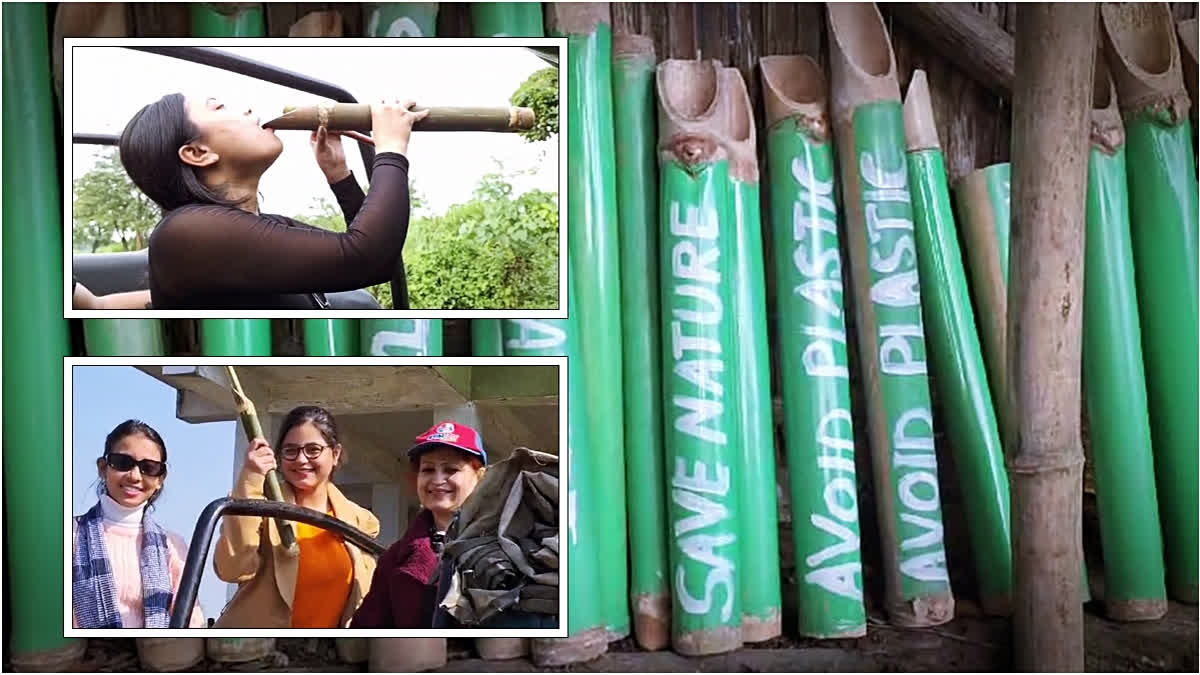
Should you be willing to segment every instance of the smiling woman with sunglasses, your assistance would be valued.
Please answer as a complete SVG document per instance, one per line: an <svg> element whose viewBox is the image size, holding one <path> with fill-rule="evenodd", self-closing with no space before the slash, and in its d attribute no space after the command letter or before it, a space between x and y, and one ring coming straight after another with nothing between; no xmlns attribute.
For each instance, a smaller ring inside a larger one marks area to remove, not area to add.
<svg viewBox="0 0 1200 675"><path fill-rule="evenodd" d="M294 558L283 549L275 522L271 519L244 517L225 518L213 561L219 579L240 585L215 627L250 628L333 628L346 626L368 590L376 560L330 531L294 522L300 554ZM286 501L329 514L375 537L381 524L372 513L346 498L330 479L346 457L333 415L316 405L293 408L281 424L275 450L261 437L252 443L231 496L237 499L263 499L264 478L271 469L280 468L283 479L282 490Z"/></svg>
<svg viewBox="0 0 1200 675"><path fill-rule="evenodd" d="M187 554L187 545L179 535L163 530L147 513L161 494L167 475L167 456L165 444L158 432L144 422L130 419L118 425L106 437L103 456L97 459L99 502L85 514L73 520L73 626L80 628L166 628ZM190 627L201 627L205 624L200 608L196 607L191 618Z"/></svg>

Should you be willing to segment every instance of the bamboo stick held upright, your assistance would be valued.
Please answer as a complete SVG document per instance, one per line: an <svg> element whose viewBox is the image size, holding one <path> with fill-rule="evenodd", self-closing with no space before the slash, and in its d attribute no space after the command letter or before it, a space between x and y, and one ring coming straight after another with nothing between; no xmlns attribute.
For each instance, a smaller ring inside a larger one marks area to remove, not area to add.
<svg viewBox="0 0 1200 675"><path fill-rule="evenodd" d="M884 565L887 613L896 626L930 626L952 620L954 607L945 554L932 414L926 371L926 353L905 151L904 131L895 60L883 19L874 4L827 4L834 118L854 294L860 362L864 375L876 503Z"/></svg>
<svg viewBox="0 0 1200 675"><path fill-rule="evenodd" d="M1105 59L1114 80L1125 126L1131 227L1146 373L1160 512L1165 536L1167 589L1172 599L1196 603L1200 568L1200 452L1200 430L1195 422L1200 404L1200 357L1195 346L1200 342L1200 237L1197 178L1187 114L1188 98L1182 80L1179 52L1167 3L1101 5Z"/></svg>
<svg viewBox="0 0 1200 675"><path fill-rule="evenodd" d="M225 366L229 378L235 405L238 411L248 441L252 442L257 438L266 438L253 403L244 392L233 366ZM276 519L276 525L284 548L288 555L295 556L300 554L294 530L291 522L284 519ZM266 474L264 486L267 498L274 501L284 501L277 471L273 469Z"/></svg>
<svg viewBox="0 0 1200 675"><path fill-rule="evenodd" d="M1013 100L1012 151L1012 220L1007 345L1011 417L1004 435L1012 498L1015 669L1025 671L1082 671L1084 667L1083 615L1080 601L1082 472L1084 463L1080 424L1083 277L1089 119L1095 54L1096 12L1095 4L1033 3L1021 5L1017 14L1016 84Z"/></svg>

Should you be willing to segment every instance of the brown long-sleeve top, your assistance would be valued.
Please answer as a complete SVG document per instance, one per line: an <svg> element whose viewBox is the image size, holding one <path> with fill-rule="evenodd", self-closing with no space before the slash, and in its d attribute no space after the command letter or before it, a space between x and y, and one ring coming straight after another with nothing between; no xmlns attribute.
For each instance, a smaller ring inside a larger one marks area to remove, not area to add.
<svg viewBox="0 0 1200 675"><path fill-rule="evenodd" d="M188 205L167 213L155 228L149 240L150 298L154 309L310 309L320 306L314 294L353 290L389 281L402 267L398 263L406 237L410 213L407 158L397 153L379 153L375 157L369 192L364 196L353 175L331 186L349 227L343 234L309 226L288 217L270 214L254 214L237 208L215 205Z"/></svg>

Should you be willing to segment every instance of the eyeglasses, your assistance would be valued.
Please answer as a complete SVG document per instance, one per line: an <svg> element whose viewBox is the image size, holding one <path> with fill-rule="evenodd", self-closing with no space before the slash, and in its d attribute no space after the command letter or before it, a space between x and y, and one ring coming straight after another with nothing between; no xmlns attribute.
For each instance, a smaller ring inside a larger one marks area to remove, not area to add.
<svg viewBox="0 0 1200 675"><path fill-rule="evenodd" d="M297 460L302 451L306 459L313 460L320 456L329 446L314 443L310 443L302 446L292 445L281 447L281 453L285 460Z"/></svg>
<svg viewBox="0 0 1200 675"><path fill-rule="evenodd" d="M136 460L130 455L115 452L107 455L104 459L107 466L119 472L130 472L136 465L142 475L150 477L159 477L166 473L166 464L162 462L148 459Z"/></svg>

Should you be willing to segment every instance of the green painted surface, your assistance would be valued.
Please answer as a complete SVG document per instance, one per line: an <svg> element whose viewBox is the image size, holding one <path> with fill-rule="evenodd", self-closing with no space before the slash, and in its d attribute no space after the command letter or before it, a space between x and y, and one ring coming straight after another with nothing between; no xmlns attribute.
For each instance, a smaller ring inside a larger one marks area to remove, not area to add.
<svg viewBox="0 0 1200 675"><path fill-rule="evenodd" d="M266 33L263 7L259 4L238 6L238 3L195 3L190 5L191 19L191 33L193 37L264 37Z"/></svg>
<svg viewBox="0 0 1200 675"><path fill-rule="evenodd" d="M477 2L470 5L474 34L478 37L544 37L542 8L541 3L531 2Z"/></svg>
<svg viewBox="0 0 1200 675"><path fill-rule="evenodd" d="M270 356L272 349L271 324L269 319L201 319L200 324L200 338L202 354L206 356Z"/></svg>
<svg viewBox="0 0 1200 675"><path fill-rule="evenodd" d="M944 158L941 150L922 150L908 153L908 170L911 189L920 277L923 287L921 299L928 339L932 381L936 383L943 413L941 420L955 457L956 472L963 498L972 558L985 612L1007 613L1011 605L1013 583L1012 568L1009 485L999 431L991 397L950 200Z"/></svg>
<svg viewBox="0 0 1200 675"><path fill-rule="evenodd" d="M571 636L606 625L606 617L598 596L602 574L598 529L601 525L598 517L600 490L596 489L599 484L591 469L598 464L591 455L599 450L590 441L590 410L579 402L585 400L580 353L582 342L577 321L569 324L569 342L568 404L569 409L568 430L569 475L568 480L568 539L567 543L569 571L567 583L568 601L568 629ZM569 305L575 308L574 275L570 273L568 283Z"/></svg>
<svg viewBox="0 0 1200 675"><path fill-rule="evenodd" d="M359 356L359 321L354 319L304 319L304 350L307 356Z"/></svg>
<svg viewBox="0 0 1200 675"><path fill-rule="evenodd" d="M441 356L443 352L443 328L441 319L364 319L360 326L361 354L368 356Z"/></svg>
<svg viewBox="0 0 1200 675"><path fill-rule="evenodd" d="M614 55L613 64L614 133L615 137L622 324L624 438L626 443L628 516L631 565L630 592L633 597L668 597L669 591L666 497L662 487L667 483L663 451L663 405L661 385L660 325L658 281L658 184L656 147L655 58L651 55Z"/></svg>
<svg viewBox="0 0 1200 675"><path fill-rule="evenodd" d="M1092 454L1104 557L1105 601L1166 601L1165 572L1141 340L1136 297L1124 146L1110 155L1093 145L1090 156L1087 208L1083 363Z"/></svg>
<svg viewBox="0 0 1200 675"><path fill-rule="evenodd" d="M363 3L363 9L366 25L364 37L436 37L438 3Z"/></svg>
<svg viewBox="0 0 1200 675"><path fill-rule="evenodd" d="M742 615L750 621L774 623L781 621L781 600L775 459L763 251L759 184L733 179L730 194L734 218L734 242L729 250L732 296L729 318L737 327L732 340L731 379L736 379L735 393L738 410L737 449L741 565L739 569Z"/></svg>
<svg viewBox="0 0 1200 675"><path fill-rule="evenodd" d="M85 349L88 356L165 356L165 345L160 321L151 319L86 319L84 323Z"/></svg>
<svg viewBox="0 0 1200 675"><path fill-rule="evenodd" d="M500 319L477 319L470 319L472 352L473 356L504 356L503 341L500 324Z"/></svg>
<svg viewBox="0 0 1200 675"><path fill-rule="evenodd" d="M766 138L771 200L770 208L776 281L777 345L781 376L785 437L797 581L798 633L808 637L831 638L863 635L866 629L860 543L860 535L842 267L839 249L837 192L832 144L812 138L799 122L788 118L771 129Z"/></svg>
<svg viewBox="0 0 1200 675"><path fill-rule="evenodd" d="M566 356L567 319L501 319L504 356Z"/></svg>
<svg viewBox="0 0 1200 675"><path fill-rule="evenodd" d="M78 646L78 640L63 638L63 574L65 559L61 535L68 516L64 511L63 358L70 354L68 323L62 318L63 272L63 224L61 218L61 174L56 162L54 109L49 56L47 8L44 3L5 3L2 10L3 132L3 199L3 451L5 518L5 557L6 653L23 661Z"/></svg>
<svg viewBox="0 0 1200 675"><path fill-rule="evenodd" d="M881 502L880 518L891 518L897 540L883 542L897 562L901 587L889 589L889 599L908 603L926 596L949 594L950 588L946 563L931 406L926 371L926 355L911 203L908 186L901 105L895 101L864 104L853 110L854 162L861 177L861 192L852 197L861 201L866 218L870 275L870 297L856 300L872 303L876 331L869 341L879 360L879 388L887 437L873 441L872 450L887 455L874 466L885 465L886 473L877 479L890 481L890 490L877 490L877 495L890 495L891 503Z"/></svg>
<svg viewBox="0 0 1200 675"><path fill-rule="evenodd" d="M599 598L611 637L628 635L630 628L627 532L622 397L622 337L613 132L611 34L609 24L599 24L593 33L569 35L567 73L570 92L567 171L569 190L569 257L576 262L577 303L571 306L572 321L580 322L585 405L598 412L591 417L590 442L602 450L595 453L592 470L601 490L598 530L600 559L619 562L609 565L601 576Z"/></svg>
<svg viewBox="0 0 1200 675"><path fill-rule="evenodd" d="M723 160L696 169L673 162L663 164L660 211L663 390L665 420L664 431L671 531L670 552L673 611L671 626L675 644L741 628L742 608L738 566L740 559L738 473L736 372L730 368L734 316L730 314L733 234L732 222L733 204L728 162ZM722 644L723 651L741 646L740 636L734 645Z"/></svg>
<svg viewBox="0 0 1200 675"><path fill-rule="evenodd" d="M1200 352L1200 324L1198 267L1197 182L1189 126L1185 121L1172 124L1145 113L1126 124L1126 153L1132 239L1159 504L1165 538L1168 592L1175 599L1196 603L1198 576L1200 572L1200 507L1197 490L1200 485L1200 436L1196 419L1200 404Z"/></svg>

